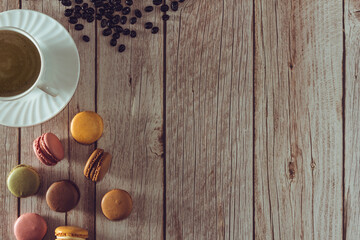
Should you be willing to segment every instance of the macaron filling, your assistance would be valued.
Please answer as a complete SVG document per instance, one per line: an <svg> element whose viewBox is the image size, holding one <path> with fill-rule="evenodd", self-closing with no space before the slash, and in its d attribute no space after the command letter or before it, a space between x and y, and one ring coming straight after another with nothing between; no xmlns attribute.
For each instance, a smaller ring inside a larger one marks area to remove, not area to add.
<svg viewBox="0 0 360 240"><path fill-rule="evenodd" d="M44 155L41 149L40 144L41 137L38 137L38 138L34 140L33 147L36 155L42 163L46 164L44 165L52 166L56 164L56 161L52 161L48 158L46 158L45 153Z"/></svg>
<svg viewBox="0 0 360 240"><path fill-rule="evenodd" d="M98 149L94 151L97 151L96 155L91 159L90 158L90 163L88 167L85 170L85 174L86 178L91 179L89 180L95 181L94 178L94 177L96 174L96 170L99 165L100 163L101 165L101 160L104 154L104 150L102 149Z"/></svg>

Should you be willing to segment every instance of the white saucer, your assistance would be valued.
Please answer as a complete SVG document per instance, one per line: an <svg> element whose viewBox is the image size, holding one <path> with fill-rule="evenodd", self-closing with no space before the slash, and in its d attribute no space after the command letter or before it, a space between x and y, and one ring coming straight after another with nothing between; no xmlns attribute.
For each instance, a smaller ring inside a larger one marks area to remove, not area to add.
<svg viewBox="0 0 360 240"><path fill-rule="evenodd" d="M24 127L36 125L44 122L52 118L65 108L71 99L75 91L78 84L80 71L80 61L78 51L75 43L69 33L62 25L52 18L44 14L29 10L12 10L0 13L0 26L10 26L22 29L32 35L41 47L48 50L48 54L53 56L47 64L47 77L51 77L52 86L58 90L58 96L53 97L36 88L24 97L14 101L0 101L0 124L12 127Z"/></svg>

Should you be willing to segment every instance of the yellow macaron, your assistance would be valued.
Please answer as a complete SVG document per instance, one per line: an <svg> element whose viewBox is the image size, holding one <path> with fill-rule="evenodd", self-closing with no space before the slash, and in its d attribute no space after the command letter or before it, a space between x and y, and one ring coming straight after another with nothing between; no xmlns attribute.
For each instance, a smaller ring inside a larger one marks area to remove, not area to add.
<svg viewBox="0 0 360 240"><path fill-rule="evenodd" d="M98 140L102 135L104 127L103 120L100 115L94 112L88 111L77 113L71 122L71 128L70 130L73 137L77 142L84 144L91 144Z"/></svg>
<svg viewBox="0 0 360 240"><path fill-rule="evenodd" d="M88 231L79 227L71 226L61 226L55 229L55 233L56 239L66 239L79 240L83 240L88 238Z"/></svg>

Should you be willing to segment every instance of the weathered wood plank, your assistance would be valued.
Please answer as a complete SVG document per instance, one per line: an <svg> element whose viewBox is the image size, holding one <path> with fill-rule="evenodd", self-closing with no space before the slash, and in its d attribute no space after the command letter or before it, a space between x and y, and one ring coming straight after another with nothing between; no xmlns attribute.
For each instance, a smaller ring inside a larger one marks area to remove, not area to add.
<svg viewBox="0 0 360 240"><path fill-rule="evenodd" d="M345 90L346 88L345 97L345 155L344 188L344 233L345 239L360 239L360 192L359 188L360 184L360 151L359 147L360 119L360 104L359 91L360 89L358 76L360 69L359 59L360 53L360 46L359 42L360 38L360 2L352 0L347 0L344 5L345 35L345 50L346 62L345 71L346 75Z"/></svg>
<svg viewBox="0 0 360 240"><path fill-rule="evenodd" d="M343 39L342 30L342 1L270 1L256 0L255 5L256 16L255 23L255 158L255 239L342 239L342 174L343 167L342 156L342 68Z"/></svg>
<svg viewBox="0 0 360 240"><path fill-rule="evenodd" d="M253 1L222 1L189 1L182 5L181 10L167 24L166 124L166 235L167 239L253 239L253 183L252 179L253 169L253 39L252 31Z"/></svg>
<svg viewBox="0 0 360 240"><path fill-rule="evenodd" d="M103 180L96 185L96 238L109 240L130 239L161 239L163 231L163 146L162 142L163 106L163 33L153 35L143 27L145 22L150 21L161 27L160 11L158 9L150 14L145 14L136 25L131 25L131 29L136 29L138 37L133 39L128 36L121 36L118 43L124 43L128 49L123 53L119 53L115 47L109 45L110 38L102 36L101 28L98 26L98 75L97 90L98 102L97 109L99 114L103 117L105 126L104 133L97 146L104 149L113 155L113 162L110 170ZM133 211L128 219L117 222L108 221L101 212L100 204L103 196L106 192L115 188L120 188L129 192L133 198L134 204ZM149 2L134 1L133 9L143 9Z"/></svg>

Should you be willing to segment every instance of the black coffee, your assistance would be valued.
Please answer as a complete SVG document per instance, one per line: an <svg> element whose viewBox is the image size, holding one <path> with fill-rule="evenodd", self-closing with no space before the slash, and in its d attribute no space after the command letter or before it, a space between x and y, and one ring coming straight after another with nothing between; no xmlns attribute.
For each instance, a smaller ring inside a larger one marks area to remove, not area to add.
<svg viewBox="0 0 360 240"><path fill-rule="evenodd" d="M0 97L8 97L17 95L29 89L36 81L40 73L41 67L41 58L37 48L32 41L23 35L14 31L6 30L0 30Z"/></svg>

